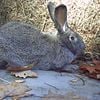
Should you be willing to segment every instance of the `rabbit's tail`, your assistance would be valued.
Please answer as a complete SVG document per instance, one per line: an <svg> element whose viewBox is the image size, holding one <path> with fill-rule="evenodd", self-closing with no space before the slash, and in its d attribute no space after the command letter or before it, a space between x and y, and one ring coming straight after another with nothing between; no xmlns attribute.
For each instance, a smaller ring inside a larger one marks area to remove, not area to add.
<svg viewBox="0 0 100 100"><path fill-rule="evenodd" d="M4 60L0 62L0 69L3 69L1 70L6 69L7 69L8 62L7 62Z"/></svg>

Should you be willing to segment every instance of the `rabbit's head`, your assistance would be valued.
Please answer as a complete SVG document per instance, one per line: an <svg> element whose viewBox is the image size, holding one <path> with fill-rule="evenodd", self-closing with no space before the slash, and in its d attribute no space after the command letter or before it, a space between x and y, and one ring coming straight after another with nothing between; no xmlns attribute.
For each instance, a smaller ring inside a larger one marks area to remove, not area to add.
<svg viewBox="0 0 100 100"><path fill-rule="evenodd" d="M50 13L51 18L53 21L57 30L58 30L58 35L59 39L61 42L62 46L66 47L67 48L75 55L79 55L83 53L85 48L85 47L84 43L82 39L79 35L80 34L75 33L73 30L68 27L67 20L67 9L65 5L64 4L58 5L60 6L55 6L55 4L51 2L49 2L48 5L49 15Z"/></svg>

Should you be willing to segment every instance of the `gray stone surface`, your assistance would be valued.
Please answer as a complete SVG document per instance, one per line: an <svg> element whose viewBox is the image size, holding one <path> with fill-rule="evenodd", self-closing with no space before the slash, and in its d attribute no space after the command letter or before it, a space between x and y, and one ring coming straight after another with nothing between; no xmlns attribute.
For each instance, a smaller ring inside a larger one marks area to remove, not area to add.
<svg viewBox="0 0 100 100"><path fill-rule="evenodd" d="M24 100L43 100L43 97L49 93L49 91L50 91L55 94L61 95L65 95L69 93L73 93L79 96L81 96L87 98L87 100L100 100L100 81L98 81L91 79L87 78L87 77L76 74L62 73L55 72L51 71L44 71L36 70L38 71L34 71L38 73L38 78L28 78L23 80L25 80L25 84L26 84L31 88L33 89L29 92L35 95L34 96L23 98L21 99ZM16 79L15 77L10 75L10 73L4 71L0 71L0 78L2 78L8 80L10 82L15 80ZM80 100L85 100L83 99L77 99ZM7 99L5 100L9 100L11 99ZM53 100L55 99L51 99L49 100ZM62 99L65 100L67 99ZM73 100L75 99L70 99ZM1 80L0 82L2 82ZM77 100L76 98L75 100Z"/></svg>

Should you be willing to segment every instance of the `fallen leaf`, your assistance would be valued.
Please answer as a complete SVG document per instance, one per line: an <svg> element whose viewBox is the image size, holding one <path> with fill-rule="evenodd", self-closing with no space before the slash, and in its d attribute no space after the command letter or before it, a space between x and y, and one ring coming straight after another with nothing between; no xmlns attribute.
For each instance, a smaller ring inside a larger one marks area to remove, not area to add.
<svg viewBox="0 0 100 100"><path fill-rule="evenodd" d="M16 77L25 78L30 77L31 78L35 78L39 76L34 72L30 70L26 70L28 71L16 72L12 72L10 73Z"/></svg>
<svg viewBox="0 0 100 100"><path fill-rule="evenodd" d="M12 72L18 72L22 71L31 70L32 68L33 67L27 66L22 66L24 67L20 66L16 66L18 67L13 66L9 66L9 68L8 66L6 70Z"/></svg>
<svg viewBox="0 0 100 100"><path fill-rule="evenodd" d="M96 79L100 79L100 61L93 60L94 66L88 65L84 65L80 67L81 72L82 71L87 75L92 78Z"/></svg>
<svg viewBox="0 0 100 100"><path fill-rule="evenodd" d="M89 74L96 73L97 73L95 67L89 66L83 66L79 68L84 71L85 73L85 71L91 73Z"/></svg>
<svg viewBox="0 0 100 100"><path fill-rule="evenodd" d="M20 98L32 96L34 95L29 93L26 92L26 93L20 95L14 96L13 95L12 100L20 100Z"/></svg>
<svg viewBox="0 0 100 100"><path fill-rule="evenodd" d="M19 96L25 94L32 89L29 88L29 87L21 83L12 82L12 83L6 85L4 84L0 84L0 100L5 98L8 97Z"/></svg>
<svg viewBox="0 0 100 100"><path fill-rule="evenodd" d="M34 61L33 63L26 66L19 66L9 65L9 63L6 67L8 68L5 70L12 72L17 72L29 70L33 70L31 69L38 64L38 61Z"/></svg>
<svg viewBox="0 0 100 100"><path fill-rule="evenodd" d="M74 92L69 92L63 95L64 94L60 94L54 93L50 91L49 91L47 95L44 96L42 100L89 100L87 98L79 95Z"/></svg>

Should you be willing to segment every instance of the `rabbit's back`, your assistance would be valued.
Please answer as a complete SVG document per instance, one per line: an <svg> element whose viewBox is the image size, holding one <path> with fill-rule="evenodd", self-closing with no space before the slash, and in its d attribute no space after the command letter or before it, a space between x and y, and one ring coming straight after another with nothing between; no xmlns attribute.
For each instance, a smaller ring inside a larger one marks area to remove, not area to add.
<svg viewBox="0 0 100 100"><path fill-rule="evenodd" d="M44 35L39 31L37 29L33 28L33 26L27 24L16 22L11 22L5 25L0 28L0 51L1 49L0 55L1 59L5 59L10 60L20 65L25 65L33 63L34 60L41 60L41 58L43 59L46 55L50 54L51 51L52 53L52 45L53 45L49 39L47 39L46 35ZM44 60L45 62L45 59Z"/></svg>

